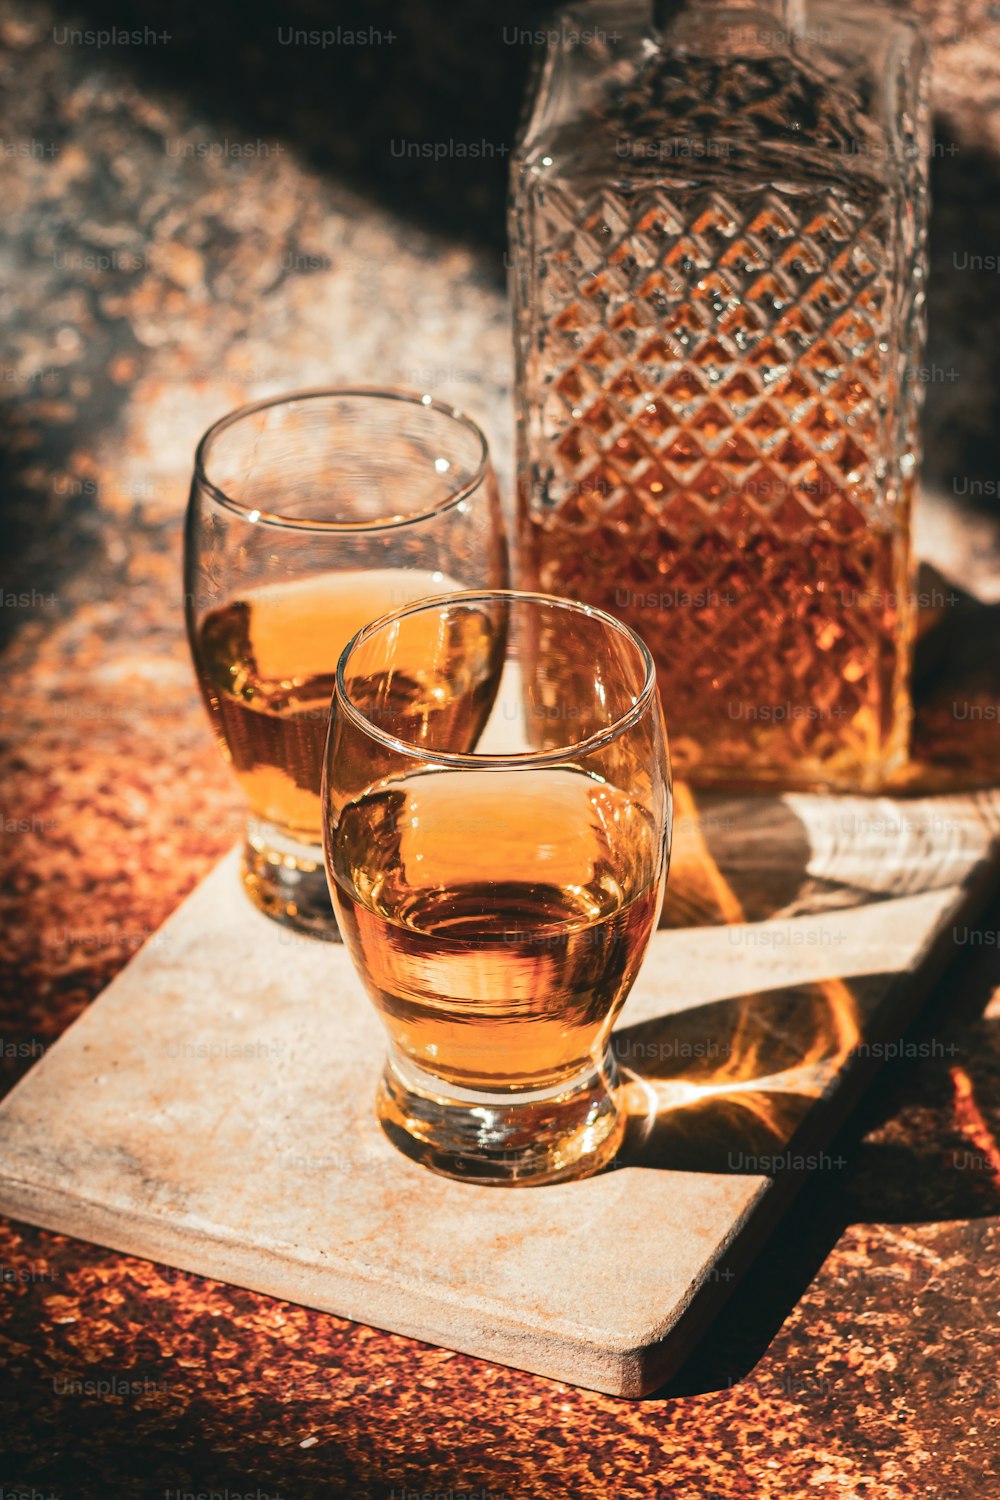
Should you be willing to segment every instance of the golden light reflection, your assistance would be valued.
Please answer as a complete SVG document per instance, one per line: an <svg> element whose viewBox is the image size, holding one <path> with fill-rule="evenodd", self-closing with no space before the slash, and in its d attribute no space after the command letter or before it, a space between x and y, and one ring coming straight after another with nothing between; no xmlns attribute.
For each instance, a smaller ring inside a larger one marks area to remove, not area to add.
<svg viewBox="0 0 1000 1500"><path fill-rule="evenodd" d="M695 1023L683 1013L664 1018L654 1029L656 1039L647 1043L648 1055L670 1058L670 1066L657 1077L656 1069L628 1066L628 1042L622 1050L623 1100L638 1142L647 1141L655 1131L673 1146L696 1129L705 1137L713 1134L705 1115L714 1110L716 1143L762 1132L779 1145L789 1140L811 1101L822 1094L861 1038L856 994L841 978L830 978L793 989L749 994L709 1007L714 1014L707 1018L703 1006ZM746 910L711 853L703 833L694 796L685 784L675 787L675 814L680 828L684 859L671 878L683 881L690 871L697 890L710 892L719 916L729 925L747 922ZM682 1035L696 1023L699 1035L711 1031L718 1054L705 1059L704 1051L686 1055ZM691 1118L689 1130L680 1116L697 1112L698 1122ZM650 1033L650 1026L635 1028L636 1032ZM642 1049L643 1042L632 1043L633 1050Z"/></svg>
<svg viewBox="0 0 1000 1500"><path fill-rule="evenodd" d="M955 1064L949 1071L953 1082L955 1101L954 1106L956 1120L960 1130L976 1147L996 1186L1000 1188L1000 1147L976 1101L973 1083L966 1070Z"/></svg>

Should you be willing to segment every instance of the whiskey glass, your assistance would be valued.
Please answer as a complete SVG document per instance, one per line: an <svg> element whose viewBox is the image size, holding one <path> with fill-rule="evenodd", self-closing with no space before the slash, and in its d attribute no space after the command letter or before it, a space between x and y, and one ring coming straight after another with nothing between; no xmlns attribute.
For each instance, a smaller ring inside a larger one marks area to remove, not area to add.
<svg viewBox="0 0 1000 1500"><path fill-rule="evenodd" d="M188 633L199 685L221 749L250 803L241 871L246 892L262 912L297 930L334 941L338 937L323 870L320 794L324 748L337 659L360 626L413 599L508 581L506 550L498 492L485 437L474 421L427 395L363 388L302 391L259 402L232 412L208 430L197 449L186 524L185 603Z"/></svg>
<svg viewBox="0 0 1000 1500"><path fill-rule="evenodd" d="M404 1154L448 1176L490 1184L529 1184L591 1174L613 1157L625 1125L608 1038L658 922L669 851L672 805L668 752L652 658L632 630L598 609L556 597L513 591L478 591L409 605L364 628L343 652L337 671L325 768L323 833L330 891L345 943L390 1038L375 1108L384 1131Z"/></svg>

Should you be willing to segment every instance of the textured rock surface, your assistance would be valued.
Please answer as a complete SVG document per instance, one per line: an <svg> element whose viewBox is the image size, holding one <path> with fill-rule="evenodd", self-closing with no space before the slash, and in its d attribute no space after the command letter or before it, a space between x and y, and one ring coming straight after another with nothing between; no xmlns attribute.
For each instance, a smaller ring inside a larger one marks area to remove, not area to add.
<svg viewBox="0 0 1000 1500"><path fill-rule="evenodd" d="M743 834L760 804L726 802L733 879L724 883L731 904L741 874L754 884L758 921L681 927L658 931L615 1033L630 1129L616 1168L586 1181L517 1193L446 1182L403 1160L384 1139L371 1109L385 1039L345 949L296 937L261 916L243 896L234 853L222 864L0 1109L0 1207L17 1217L463 1351L616 1395L644 1396L673 1372L807 1169L830 1172L847 1164L824 1149L869 1059L900 1044L929 954L945 950L994 871L1000 805L990 799L878 804L885 823L906 821L912 830L896 860L884 836L864 831L861 800L799 797L772 801L769 869L746 860L755 843ZM801 829L800 885L789 891L795 860L773 857L783 822ZM685 890L687 865L703 856L704 843L675 866L674 881Z"/></svg>
<svg viewBox="0 0 1000 1500"><path fill-rule="evenodd" d="M240 805L206 733L179 631L179 523L193 443L208 422L241 399L314 380L414 378L458 399L486 424L507 479L509 349L502 297L502 156L472 171L392 157L386 139L505 141L529 49L496 43L496 6L472 0L442 21L440 4L416 0L384 11L402 40L382 53L274 47L274 13L187 3L145 9L174 39L168 47L89 49L56 42L52 26L107 24L116 7L95 3L85 15L11 3L0 20L4 117L0 398L5 518L2 844L5 872L0 943L1 1064L12 1083L106 984L233 841ZM485 1488L490 1495L751 1500L818 1495L905 1500L979 1500L997 1481L995 1275L1000 1207L1000 1006L996 911L979 932L956 934L956 959L923 1029L924 1057L890 1063L843 1145L850 1167L815 1179L680 1381L640 1407L565 1387L16 1225L0 1229L5 1461L0 1480L67 1496L215 1488L386 1498L393 1489ZM997 480L999 310L996 271L961 268L1000 251L1000 47L994 6L962 0L920 0L939 35L931 304L927 423L929 488L917 519L921 553L985 601L1000 602L1000 547L994 491L967 487ZM980 622L961 629L983 653L983 705L996 704L995 660ZM225 141L283 147L251 157L198 154ZM317 4L281 13L299 27L328 25ZM943 710L940 726L960 750L971 726ZM71 1384L117 1378L140 1388L108 1395ZM502 23L536 25L539 7L512 4Z"/></svg>

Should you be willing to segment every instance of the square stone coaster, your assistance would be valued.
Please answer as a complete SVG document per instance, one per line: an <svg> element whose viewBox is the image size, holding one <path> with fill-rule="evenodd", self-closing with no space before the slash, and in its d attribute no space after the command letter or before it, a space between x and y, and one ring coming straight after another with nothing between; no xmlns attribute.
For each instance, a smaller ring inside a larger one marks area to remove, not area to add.
<svg viewBox="0 0 1000 1500"><path fill-rule="evenodd" d="M822 1149L873 1065L899 1043L902 1027L988 888L996 867L997 802L990 796L910 801L807 797L694 801L682 800L666 923L658 933L615 1033L632 1121L618 1165L592 1180L516 1191L449 1182L401 1158L382 1136L371 1107L385 1040L343 948L293 936L252 909L240 889L235 850L214 871L0 1106L0 1209L18 1219L446 1347L613 1394L637 1397L658 1386L680 1363L775 1220L801 1172L823 1162Z"/></svg>

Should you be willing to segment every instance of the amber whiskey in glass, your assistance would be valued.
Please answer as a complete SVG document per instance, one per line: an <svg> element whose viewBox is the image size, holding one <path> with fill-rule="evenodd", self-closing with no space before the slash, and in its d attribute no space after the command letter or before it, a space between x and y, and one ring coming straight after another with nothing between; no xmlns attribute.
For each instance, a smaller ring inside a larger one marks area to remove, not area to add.
<svg viewBox="0 0 1000 1500"><path fill-rule="evenodd" d="M909 679L913 629L911 510L917 467L926 249L928 126L926 54L915 26L876 6L692 2L665 13L638 0L608 1L564 11L543 64L514 163L510 230L517 358L519 582L606 608L637 630L653 652L676 772L697 783L877 790L905 763L911 714Z"/></svg>

